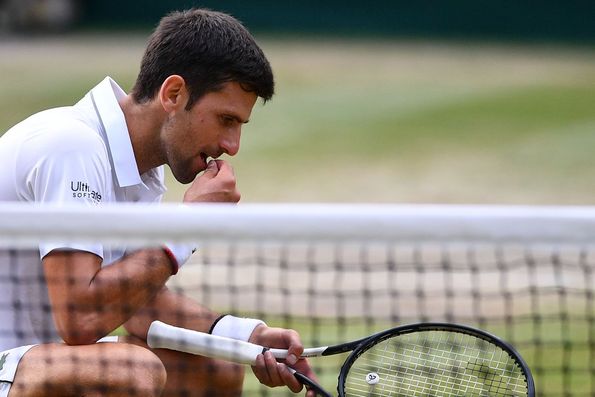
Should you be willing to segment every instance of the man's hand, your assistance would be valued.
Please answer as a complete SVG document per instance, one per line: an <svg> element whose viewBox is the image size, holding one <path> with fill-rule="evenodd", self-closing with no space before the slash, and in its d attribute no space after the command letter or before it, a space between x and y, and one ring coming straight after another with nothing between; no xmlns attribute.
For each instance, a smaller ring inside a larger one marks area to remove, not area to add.
<svg viewBox="0 0 595 397"><path fill-rule="evenodd" d="M259 325L253 332L249 341L264 346L274 348L283 348L288 350L288 356L284 363L278 363L270 351L258 356L255 365L251 367L255 375L261 383L270 387L283 386L287 386L292 392L297 393L303 389L303 386L287 368L288 365L316 382L316 377L309 364L307 359L299 359L304 349L297 331L279 328L273 328L263 325ZM306 395L308 397L315 397L314 391L309 390Z"/></svg>
<svg viewBox="0 0 595 397"><path fill-rule="evenodd" d="M223 160L216 160L212 159L208 164L203 174L197 177L186 192L183 201L186 202L222 202L237 203L240 199L240 194L236 186L236 178L233 169L229 163Z"/></svg>

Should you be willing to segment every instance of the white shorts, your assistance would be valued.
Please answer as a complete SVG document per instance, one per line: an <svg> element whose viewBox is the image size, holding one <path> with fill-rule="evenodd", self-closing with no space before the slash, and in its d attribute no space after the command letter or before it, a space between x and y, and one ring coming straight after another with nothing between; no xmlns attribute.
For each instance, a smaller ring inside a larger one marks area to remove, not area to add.
<svg viewBox="0 0 595 397"><path fill-rule="evenodd" d="M18 365L23 356L33 347L38 345L27 345L0 352L0 397L7 397L15 377ZM118 342L118 336L106 336L98 341L98 343L103 342Z"/></svg>
<svg viewBox="0 0 595 397"><path fill-rule="evenodd" d="M0 397L7 397L14 379L17 368L20 361L23 356L28 350L37 345L27 345L0 352Z"/></svg>

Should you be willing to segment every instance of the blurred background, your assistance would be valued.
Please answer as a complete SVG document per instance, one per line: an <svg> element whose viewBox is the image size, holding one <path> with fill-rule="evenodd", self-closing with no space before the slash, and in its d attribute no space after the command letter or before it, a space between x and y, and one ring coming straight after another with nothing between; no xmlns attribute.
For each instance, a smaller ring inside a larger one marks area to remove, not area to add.
<svg viewBox="0 0 595 397"><path fill-rule="evenodd" d="M250 123L244 128L241 153L233 160L244 202L353 202L541 204L595 204L595 1L488 1L466 0L438 1L302 1L298 2L232 1L0 0L0 133L27 116L45 108L73 104L108 74L127 90L132 87L148 35L163 14L171 10L198 6L229 12L248 25L268 56L276 73L277 95L267 105L257 104ZM171 180L167 200L179 200L185 188Z"/></svg>

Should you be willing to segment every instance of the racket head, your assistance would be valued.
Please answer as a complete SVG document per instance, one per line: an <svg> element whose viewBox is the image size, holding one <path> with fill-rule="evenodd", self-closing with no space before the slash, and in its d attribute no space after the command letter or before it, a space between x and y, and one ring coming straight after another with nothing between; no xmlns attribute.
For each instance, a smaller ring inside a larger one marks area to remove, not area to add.
<svg viewBox="0 0 595 397"><path fill-rule="evenodd" d="M370 337L354 350L345 361L341 369L338 382L338 392L340 397L373 396L505 396L524 396L535 397L535 388L533 378L529 368L523 359L510 344L487 332L463 325L447 323L417 323L403 326L384 331Z"/></svg>

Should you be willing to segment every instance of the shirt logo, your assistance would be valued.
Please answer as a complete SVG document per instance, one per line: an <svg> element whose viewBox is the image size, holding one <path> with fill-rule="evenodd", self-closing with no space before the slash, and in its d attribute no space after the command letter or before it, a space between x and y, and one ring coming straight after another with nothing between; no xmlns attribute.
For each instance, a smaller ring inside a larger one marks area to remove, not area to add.
<svg viewBox="0 0 595 397"><path fill-rule="evenodd" d="M91 189L87 183L79 181L71 181L70 186L72 193L72 197L78 199L88 199L98 205L101 201L102 197L100 193L96 191Z"/></svg>
<svg viewBox="0 0 595 397"><path fill-rule="evenodd" d="M5 353L0 359L0 372L3 369L4 365L9 354L10 353Z"/></svg>

